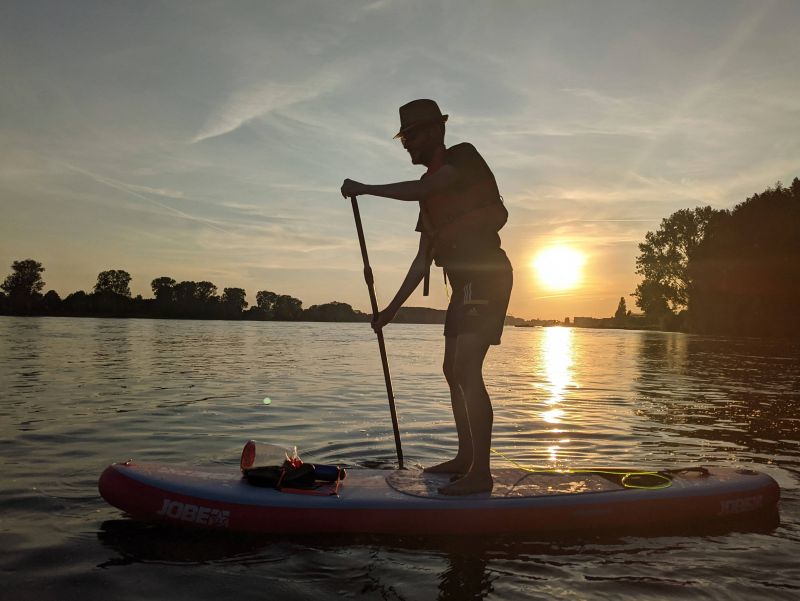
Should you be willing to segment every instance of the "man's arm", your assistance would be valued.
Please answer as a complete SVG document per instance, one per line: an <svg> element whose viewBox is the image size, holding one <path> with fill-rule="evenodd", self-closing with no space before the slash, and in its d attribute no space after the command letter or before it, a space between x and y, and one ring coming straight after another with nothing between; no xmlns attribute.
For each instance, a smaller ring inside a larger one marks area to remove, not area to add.
<svg viewBox="0 0 800 601"><path fill-rule="evenodd" d="M423 234L420 237L418 252L410 266L407 274L397 293L393 299L384 310L379 312L378 316L373 316L373 329L378 330L387 324L392 321L398 311L418 286L427 272L432 260L429 251L429 240L427 236Z"/></svg>
<svg viewBox="0 0 800 601"><path fill-rule="evenodd" d="M406 201L420 201L453 185L457 182L459 175L457 169L451 165L444 165L435 172L420 180L416 180L385 184L374 185L364 184L347 178L342 185L341 192L344 197L364 195L372 195Z"/></svg>

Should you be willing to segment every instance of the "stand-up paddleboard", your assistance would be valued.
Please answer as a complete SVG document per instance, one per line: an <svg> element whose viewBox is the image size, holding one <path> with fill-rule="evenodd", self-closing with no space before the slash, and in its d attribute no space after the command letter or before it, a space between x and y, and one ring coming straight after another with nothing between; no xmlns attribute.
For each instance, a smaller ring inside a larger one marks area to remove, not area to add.
<svg viewBox="0 0 800 601"><path fill-rule="evenodd" d="M177 465L143 464L131 461L110 465L99 479L99 491L107 501L135 518L208 528L267 533L354 533L427 535L440 534L495 534L642 528L701 523L774 511L779 497L779 487L771 477L751 470L712 467L653 472L610 470L568 472L492 469L495 485L492 492L455 497L441 495L436 490L448 482L448 476L429 474L416 470L351 469L332 495L323 488L315 491L283 490L253 486L233 467L203 468Z"/></svg>

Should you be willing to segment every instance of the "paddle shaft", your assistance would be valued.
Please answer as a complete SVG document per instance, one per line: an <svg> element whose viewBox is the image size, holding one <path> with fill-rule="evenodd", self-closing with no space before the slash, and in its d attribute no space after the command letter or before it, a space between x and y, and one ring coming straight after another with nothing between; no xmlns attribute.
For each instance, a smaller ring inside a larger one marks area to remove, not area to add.
<svg viewBox="0 0 800 601"><path fill-rule="evenodd" d="M399 469L404 469L403 457L393 393L383 334L381 329L376 331L380 352L388 398L396 448ZM369 292L373 318L379 314L378 306L375 292L373 274L369 262L365 239L356 196L350 196L351 201L364 267L364 276Z"/></svg>

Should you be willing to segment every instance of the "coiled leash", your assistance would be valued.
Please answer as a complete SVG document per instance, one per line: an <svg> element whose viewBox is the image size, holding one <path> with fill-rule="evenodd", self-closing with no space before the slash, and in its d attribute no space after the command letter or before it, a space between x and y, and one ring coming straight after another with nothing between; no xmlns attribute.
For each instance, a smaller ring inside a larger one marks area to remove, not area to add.
<svg viewBox="0 0 800 601"><path fill-rule="evenodd" d="M540 474L595 474L603 476L613 476L619 479L620 484L626 489L657 490L667 488L672 485L672 478L674 474L687 471L700 471L705 477L709 472L704 468L687 468L665 471L643 471L588 469L565 469L529 468L493 448L491 451L525 472Z"/></svg>

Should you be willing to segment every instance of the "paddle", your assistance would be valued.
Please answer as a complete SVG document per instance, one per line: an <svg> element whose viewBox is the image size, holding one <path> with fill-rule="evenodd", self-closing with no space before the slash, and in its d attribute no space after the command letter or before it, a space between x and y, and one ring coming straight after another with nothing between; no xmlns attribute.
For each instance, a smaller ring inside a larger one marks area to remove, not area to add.
<svg viewBox="0 0 800 601"><path fill-rule="evenodd" d="M378 340L392 422L399 469L404 469L402 451L397 418L384 340L382 330L376 332ZM378 306L374 288L374 280L372 271L369 263L365 239L356 196L350 196L364 267L364 276L369 292L373 318L378 314Z"/></svg>

